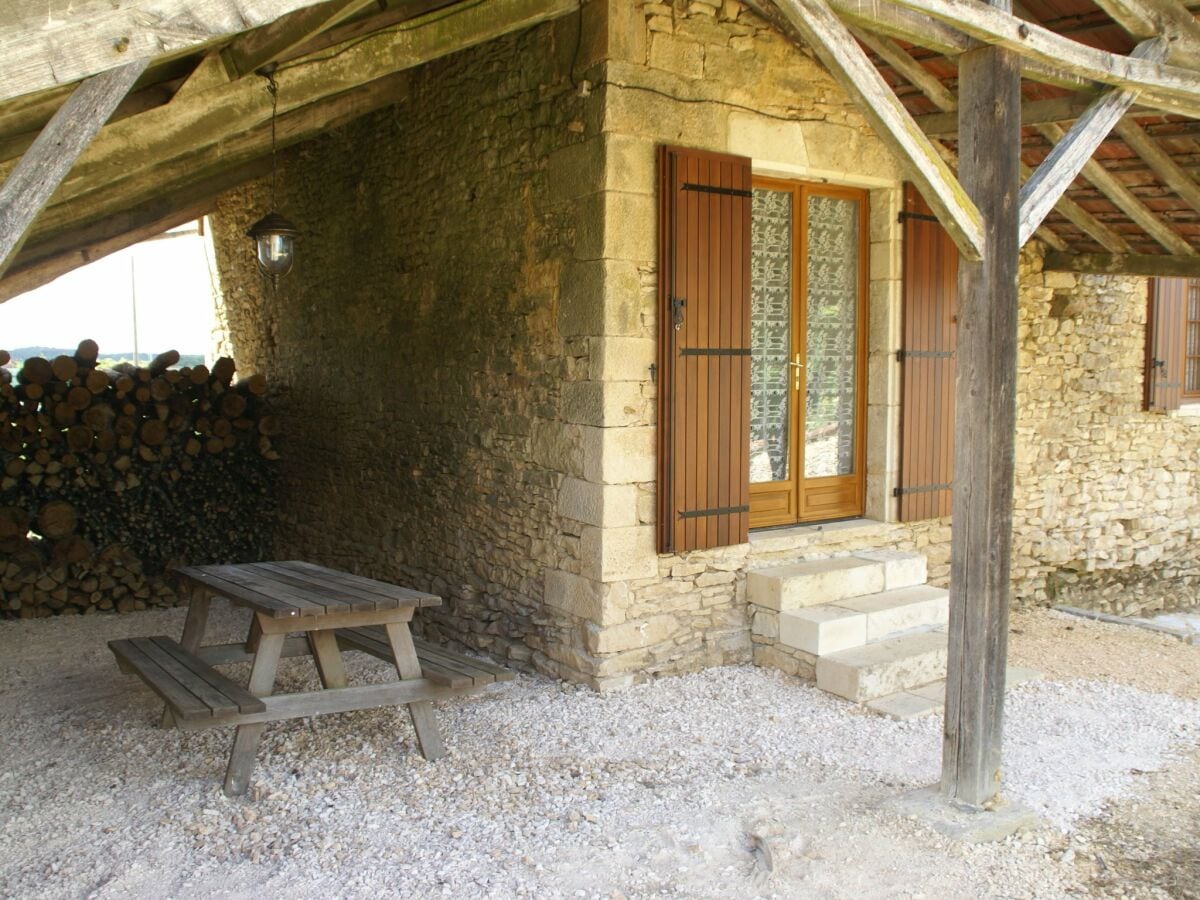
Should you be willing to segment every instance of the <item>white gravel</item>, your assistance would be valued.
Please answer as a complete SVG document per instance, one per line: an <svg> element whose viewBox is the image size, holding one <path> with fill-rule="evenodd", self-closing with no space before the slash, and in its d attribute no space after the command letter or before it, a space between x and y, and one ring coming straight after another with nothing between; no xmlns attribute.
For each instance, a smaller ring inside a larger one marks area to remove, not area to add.
<svg viewBox="0 0 1200 900"><path fill-rule="evenodd" d="M231 731L184 733L156 729L158 702L134 677L119 675L104 642L116 636L180 632L181 610L116 616L0 623L0 760L0 897L225 896L572 896L1064 896L1078 889L1072 869L1050 854L1075 822L1136 789L1138 773L1157 770L1200 741L1200 704L1097 682L1033 683L1010 693L1005 753L1007 795L1032 807L1049 824L1036 833L981 847L958 846L880 807L890 797L937 780L940 749L940 719L898 723L868 715L792 679L748 666L717 669L605 696L529 676L482 695L439 704L440 723L451 755L433 765L419 758L406 714L390 708L270 726L252 781L251 801L230 801L219 792ZM281 690L316 687L311 663L294 659L281 668ZM385 680L388 667L356 654L347 657L352 678ZM222 610L216 620L231 636L242 630L242 617ZM764 872L752 835L770 847L775 871Z"/></svg>

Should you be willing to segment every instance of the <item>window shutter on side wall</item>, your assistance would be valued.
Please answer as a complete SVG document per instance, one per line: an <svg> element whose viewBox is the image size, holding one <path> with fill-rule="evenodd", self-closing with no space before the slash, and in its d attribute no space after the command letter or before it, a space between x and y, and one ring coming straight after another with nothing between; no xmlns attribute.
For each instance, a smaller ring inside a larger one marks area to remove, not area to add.
<svg viewBox="0 0 1200 900"><path fill-rule="evenodd" d="M899 521L907 522L950 515L952 506L955 394L955 362L958 252L955 245L912 185L906 185L903 219L904 248L901 426L901 452L899 486Z"/></svg>
<svg viewBox="0 0 1200 900"><path fill-rule="evenodd" d="M738 544L749 539L749 454L751 163L747 158L664 146L660 151L658 449L658 550L665 553Z"/></svg>
<svg viewBox="0 0 1200 900"><path fill-rule="evenodd" d="M1185 337L1187 317L1188 278L1150 278L1149 284L1148 313L1146 339L1145 409L1160 411L1174 410L1180 408L1185 364Z"/></svg>

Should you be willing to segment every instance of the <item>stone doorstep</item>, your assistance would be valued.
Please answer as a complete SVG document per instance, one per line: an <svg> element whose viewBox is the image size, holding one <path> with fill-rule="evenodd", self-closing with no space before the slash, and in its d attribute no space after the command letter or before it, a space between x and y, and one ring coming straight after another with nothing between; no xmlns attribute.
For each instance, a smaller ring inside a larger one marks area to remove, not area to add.
<svg viewBox="0 0 1200 900"><path fill-rule="evenodd" d="M866 709L896 720L904 721L940 712L944 707L946 685L945 680L941 679L919 687L876 698L863 704ZM1006 673L1006 689L1041 678L1041 673L1030 668L1009 666Z"/></svg>
<svg viewBox="0 0 1200 900"><path fill-rule="evenodd" d="M946 625L948 620L949 595L947 590L922 584L841 601L836 605L842 608L863 613L866 617L866 641L871 642L898 635L902 632L925 627Z"/></svg>
<svg viewBox="0 0 1200 900"><path fill-rule="evenodd" d="M844 600L834 604L825 604L780 612L779 617L779 640L786 646L820 656L858 647L870 642L898 636L902 632L946 624L948 612L948 593L942 589L926 586L917 586Z"/></svg>
<svg viewBox="0 0 1200 900"><path fill-rule="evenodd" d="M747 599L753 604L780 611L837 603L842 600L880 592L886 589L912 586L925 581L925 561L919 554L906 554L896 551L863 551L863 555L854 555L810 560L793 564L749 571L747 575Z"/></svg>
<svg viewBox="0 0 1200 900"><path fill-rule="evenodd" d="M947 650L947 636L944 628L909 634L820 657L816 664L817 686L821 689L856 702L863 702L921 686L945 677Z"/></svg>

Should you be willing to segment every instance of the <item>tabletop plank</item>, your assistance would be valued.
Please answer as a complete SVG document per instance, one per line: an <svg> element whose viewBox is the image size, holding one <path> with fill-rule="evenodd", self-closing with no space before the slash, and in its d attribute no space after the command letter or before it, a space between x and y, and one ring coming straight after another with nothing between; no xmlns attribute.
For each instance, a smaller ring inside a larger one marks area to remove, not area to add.
<svg viewBox="0 0 1200 900"><path fill-rule="evenodd" d="M306 603L303 609L291 603L283 602L258 590L251 589L212 574L210 570L217 567L184 567L175 569L176 574L210 590L214 593L227 598L237 605L245 606L275 618L294 617L325 610Z"/></svg>
<svg viewBox="0 0 1200 900"><path fill-rule="evenodd" d="M300 615L321 615L326 613L347 611L353 608L341 599L322 592L290 584L268 573L257 572L245 564L211 567L212 574L227 581L253 590L282 602L291 604L300 610Z"/></svg>
<svg viewBox="0 0 1200 900"><path fill-rule="evenodd" d="M281 563L257 563L247 565L248 569L298 588L337 598L358 610L394 609L406 604L394 599L353 586L322 580L300 570L291 568Z"/></svg>
<svg viewBox="0 0 1200 900"><path fill-rule="evenodd" d="M441 604L441 598L435 595L350 573L331 569L300 560L293 560L271 564L301 572L314 579L319 579L324 583L338 584L356 587L392 599L402 601L402 605L413 605L419 607L436 606Z"/></svg>

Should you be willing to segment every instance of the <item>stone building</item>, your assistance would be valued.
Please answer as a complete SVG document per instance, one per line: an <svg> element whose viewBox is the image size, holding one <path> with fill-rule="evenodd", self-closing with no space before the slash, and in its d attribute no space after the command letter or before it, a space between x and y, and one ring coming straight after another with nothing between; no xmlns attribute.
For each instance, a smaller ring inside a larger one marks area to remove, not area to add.
<svg viewBox="0 0 1200 900"><path fill-rule="evenodd" d="M747 572L860 551L901 550L923 555L932 585L949 577L949 518L900 517L904 257L902 169L821 65L743 3L708 0L685 3L591 3L587 10L414 69L396 104L292 148L280 161L280 204L305 232L295 272L275 294L262 288L242 235L267 202L261 181L225 194L214 219L233 342L239 362L286 386L286 519L277 537L279 551L412 584L445 596L445 607L424 621L429 633L568 679L610 689L653 675L753 659L812 676L812 655L778 643L778 611L747 600ZM836 198L865 219L858 263L866 290L859 322L865 375L852 385L859 420L858 497L834 517L791 513L790 527L757 528L728 546L660 554L656 545L659 288L659 148L665 144L749 158L762 201L801 190ZM1185 599L1200 575L1194 540L1200 528L1200 418L1143 409L1147 279L1047 271L1036 241L1023 254L1013 588L1017 603L1087 603L1127 613Z"/></svg>
<svg viewBox="0 0 1200 900"><path fill-rule="evenodd" d="M569 680L611 690L651 676L752 660L812 678L822 652L897 630L937 625L949 576L955 249L907 182L913 171L781 10L793 0L491 0L485 4L433 0L381 10L300 10L220 46L160 59L57 194L0 284L0 297L195 214L211 211L231 347L242 369L264 372L275 386L286 441L277 552L431 590L446 601L419 624L429 635ZM1200 294L1176 278L1148 300L1147 267L1194 256L1200 229L1161 183L1107 150L1108 175L1156 202L1167 226L1078 182L1022 252L1012 586L1016 603L1076 603L1129 613L1187 600L1200 579L1194 540L1200 527L1200 354L1182 338L1200 331ZM851 0L835 1L876 64L950 160L954 129L932 121L955 105L953 56L975 45L948 26L910 16L881 26ZM258 276L244 230L274 203L302 229L295 269L274 291ZM1028 162L1044 157L1091 97L1040 86L1030 99ZM268 176L276 122L250 74L264 62L277 62L279 152L276 197ZM1153 126L1167 143L1145 159L1200 152L1165 112ZM1121 53L1134 43L1104 15L1087 25ZM1173 84L1142 99L1189 110L1189 87ZM1051 28L1068 29L1072 0L1045 0ZM1136 124L1119 133L1131 148L1150 140ZM885 608L888 591L909 591L907 606ZM1129 255L1127 266L1097 260L1096 250ZM51 95L59 72L35 85ZM904 32L909 50L883 35Z"/></svg>

